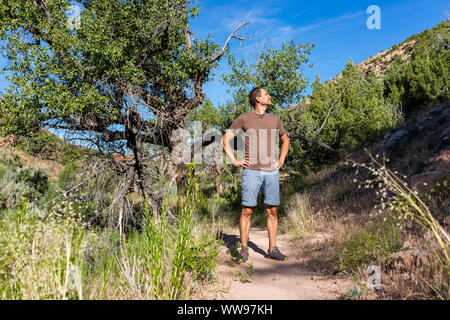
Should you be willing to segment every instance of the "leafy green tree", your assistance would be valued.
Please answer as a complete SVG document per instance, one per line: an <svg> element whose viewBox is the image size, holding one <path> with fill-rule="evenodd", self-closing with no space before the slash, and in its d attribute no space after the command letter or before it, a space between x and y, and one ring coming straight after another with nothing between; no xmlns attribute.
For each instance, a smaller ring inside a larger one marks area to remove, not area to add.
<svg viewBox="0 0 450 320"><path fill-rule="evenodd" d="M450 68L448 61L450 61L450 21L444 21L433 28L425 31L404 41L415 40L409 59L405 61L401 59L395 59L386 70L384 78L384 94L390 102L400 105L407 117L411 116L425 103L438 99L450 99L450 93L449 88L450 82L450 78L449 74Z"/></svg>
<svg viewBox="0 0 450 320"><path fill-rule="evenodd" d="M302 144L306 143L315 145L320 149L334 150L316 136L310 137L304 134L311 131L305 131L304 120L301 108L292 107L292 105L298 105L309 82L303 75L305 65L312 66L309 62L309 55L315 44L308 43L296 45L293 41L283 43L280 49L267 48L261 52L259 57L254 63L250 63L244 59L238 60L234 57L229 57L229 63L232 73L223 76L224 82L234 89L233 96L233 101L219 107L222 117L221 128L224 132L239 115L252 110L248 100L248 92L254 87L263 87L271 94L273 104L267 111L278 115L284 123L292 142L292 151L289 155L293 166L296 158L303 155ZM325 105L333 96L331 95L320 103ZM305 120L311 122L313 118Z"/></svg>
<svg viewBox="0 0 450 320"><path fill-rule="evenodd" d="M367 76L363 76L363 71L356 68L351 60L346 65L340 77L333 81L328 81L324 83L317 77L313 84L313 92L308 102L302 104L302 114L297 127L299 131L312 138L317 139L335 149L337 153L331 153L316 144L301 145L294 149L294 153L299 152L293 158L307 170L316 169L335 160L340 156L374 140L382 133L396 124L400 120L394 107L386 103L383 94L383 83L372 70Z"/></svg>
<svg viewBox="0 0 450 320"><path fill-rule="evenodd" d="M172 151L171 137L174 131L184 127L186 115L203 103L205 94L202 89L222 55L226 52L228 43L239 27L235 30L222 48L208 39L202 40L191 38L192 33L189 28L189 20L195 18L199 11L198 7L191 6L188 0L130 0L80 0L79 24L75 25L68 23L70 0L47 0L25 1L5 0L0 3L0 38L2 42L2 53L7 56L10 86L2 96L0 128L2 134L27 134L42 127L64 130L77 138L87 140L101 152L123 154L132 151L132 161L126 158L117 168L126 176L122 194L126 194L129 186L136 183L144 195L151 196L145 183L152 180L144 177L142 156L145 145L158 146Z"/></svg>
<svg viewBox="0 0 450 320"><path fill-rule="evenodd" d="M262 50L255 62L250 62L243 58L238 61L235 57L231 56L228 60L232 73L223 76L223 81L229 85L233 90L233 101L219 107L222 120L220 126L222 131L226 130L237 117L241 114L252 110L248 100L248 92L255 87L263 87L268 91L272 98L272 105L266 110L279 116L285 125L286 129L292 133L296 131L289 125L292 121L286 111L288 106L299 103L308 84L308 80L303 75L305 65L312 66L309 62L309 56L311 51L314 47L313 43L300 44L296 45L293 40L282 44L281 49L267 48ZM290 134L291 139L301 139L305 141L316 143L325 146L319 141L309 139L302 134Z"/></svg>
<svg viewBox="0 0 450 320"><path fill-rule="evenodd" d="M193 128L193 121L202 121L202 126L204 131L210 128L215 128L219 129L220 123L220 114L218 109L214 107L214 106L210 99L205 99L204 103L200 106L192 111L187 115L186 120L188 127Z"/></svg>
<svg viewBox="0 0 450 320"><path fill-rule="evenodd" d="M271 94L273 105L267 110L270 112L280 113L278 109L298 102L302 96L302 93L308 85L308 80L303 77L304 65L310 61L308 57L315 44L308 43L296 45L293 40L282 44L280 49L267 48L261 52L259 57L256 62L252 63L243 58L239 61L231 55L228 60L232 73L223 76L223 81L234 89L233 98L233 103L237 106L230 115L234 118L242 112L251 110L248 99L248 92L254 87L263 87Z"/></svg>

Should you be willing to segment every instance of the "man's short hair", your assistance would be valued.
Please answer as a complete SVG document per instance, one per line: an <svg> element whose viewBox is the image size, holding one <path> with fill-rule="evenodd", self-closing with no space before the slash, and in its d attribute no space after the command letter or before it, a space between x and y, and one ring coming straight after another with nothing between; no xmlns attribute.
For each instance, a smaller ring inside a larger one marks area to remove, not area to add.
<svg viewBox="0 0 450 320"><path fill-rule="evenodd" d="M248 96L250 104L254 107L255 107L256 103L257 103L256 98L261 96L261 89L265 89L262 87L256 87L251 90Z"/></svg>

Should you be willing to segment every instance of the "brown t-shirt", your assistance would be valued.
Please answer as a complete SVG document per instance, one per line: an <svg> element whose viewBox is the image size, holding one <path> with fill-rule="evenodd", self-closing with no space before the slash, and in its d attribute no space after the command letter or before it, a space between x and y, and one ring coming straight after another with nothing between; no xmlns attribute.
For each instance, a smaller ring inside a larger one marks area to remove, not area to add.
<svg viewBox="0 0 450 320"><path fill-rule="evenodd" d="M232 124L228 130L233 130L238 137L238 143L244 143L245 150L244 154L249 160L249 164L248 169L269 171L277 169L276 165L279 155L279 138L286 132L281 121L276 115L265 112L262 116L253 111L240 115Z"/></svg>

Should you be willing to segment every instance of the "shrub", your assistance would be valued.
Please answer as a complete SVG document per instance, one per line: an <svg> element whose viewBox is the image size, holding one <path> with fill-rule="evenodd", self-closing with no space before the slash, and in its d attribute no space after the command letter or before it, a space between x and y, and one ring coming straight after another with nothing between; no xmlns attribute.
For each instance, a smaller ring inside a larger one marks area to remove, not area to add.
<svg viewBox="0 0 450 320"><path fill-rule="evenodd" d="M355 284L355 285L348 289L344 295L343 299L344 298L346 300L356 300L361 299L365 295L367 290L364 287L357 284Z"/></svg>
<svg viewBox="0 0 450 320"><path fill-rule="evenodd" d="M75 178L77 174L79 171L79 167L77 163L75 162L69 162L63 169L60 173L58 177L58 186L64 190L68 190L74 183Z"/></svg>
<svg viewBox="0 0 450 320"><path fill-rule="evenodd" d="M141 231L134 231L129 234L128 240L123 246L120 254L117 258L117 262L120 267L120 277L124 288L131 297L140 297L154 299L177 299L188 295L186 277L189 273L196 279L209 281L213 279L213 272L218 262L218 245L214 238L202 232L200 237L195 237L195 228L198 224L195 214L195 202L196 198L195 189L196 179L192 177L192 170L190 170L188 181L188 189L182 206L177 214L177 219L175 224L169 222L167 215L167 199L163 206L160 218L150 214L148 206L146 207Z"/></svg>
<svg viewBox="0 0 450 320"><path fill-rule="evenodd" d="M399 111L399 106L386 101L383 95L383 81L377 78L373 71L366 76L349 61L342 72L342 76L335 81L328 81L322 84L318 76L313 85L313 94L309 97L311 103L304 105L301 119L298 126L301 133L318 139L338 151L337 154L332 154L321 147L314 144L301 145L294 148L293 160L306 171L319 169L326 164L332 163L339 156L352 151L361 146L374 141L382 134L402 121L401 113Z"/></svg>
<svg viewBox="0 0 450 320"><path fill-rule="evenodd" d="M202 226L195 213L195 186L197 182L190 171L188 190L183 205L174 220L167 215L167 197L164 203L160 217L151 214L147 206L144 210L144 219L140 230L134 230L125 236L116 231L94 229L83 222L81 213L85 204L71 201L65 194L51 202L45 210L30 207L27 202L8 212L4 211L0 217L0 297L4 299L143 299L175 299L190 297L193 281L211 281L215 279L215 271L218 261L218 248L220 244L206 226Z"/></svg>
<svg viewBox="0 0 450 320"><path fill-rule="evenodd" d="M27 184L43 196L49 187L49 180L47 175L40 169L31 167L28 167L23 169L18 172L16 180L19 182L23 182Z"/></svg>
<svg viewBox="0 0 450 320"><path fill-rule="evenodd" d="M241 181L240 176L239 177L232 179L234 180L229 180L227 187L220 195L221 198L226 200L228 207L229 210L239 210L241 209L242 199Z"/></svg>
<svg viewBox="0 0 450 320"><path fill-rule="evenodd" d="M446 288L444 291L449 292L450 287L445 287L449 283L450 275L450 237L448 233L439 222L433 211L429 206L435 201L434 196L438 199L441 199L441 192L448 192L448 187L443 180L443 191L438 185L436 190L428 194L420 194L416 191L412 191L408 186L397 174L386 167L386 159L381 163L375 158L370 155L372 163L370 164L353 163L368 170L374 178L368 181L366 187L373 185L377 185L380 189L375 192L381 199L381 210L387 209L390 214L389 219L395 221L395 225L406 232L410 231L409 237L416 229L420 234L420 240L426 239L424 246L427 251L432 251L435 259L429 260L426 264L415 269L412 276L417 277L422 280L422 285L418 286L416 281L414 290L426 288L425 295L430 291L442 299L449 294L442 294L442 286ZM431 268L432 272L428 272ZM433 197L433 192L436 192Z"/></svg>
<svg viewBox="0 0 450 320"><path fill-rule="evenodd" d="M61 158L59 162L64 165L70 164L84 159L85 157L85 152L83 152L83 150L76 146L69 144L65 144L62 149L62 153Z"/></svg>
<svg viewBox="0 0 450 320"><path fill-rule="evenodd" d="M427 190L423 197L423 200L427 207L429 207L434 217L435 217L440 221L444 221L446 217L450 216L450 183L449 179L444 177L434 185L431 189Z"/></svg>
<svg viewBox="0 0 450 320"><path fill-rule="evenodd" d="M449 88L450 81L449 76L450 67L448 63L450 58L449 43L450 39L448 26L448 22L444 22L439 24L435 27L420 34L415 37L416 42L411 50L411 57L409 62L404 62L398 59L392 62L386 70L384 81L384 94L387 100L394 104L400 104L405 114L409 119L418 109L423 104L436 99L449 99L450 95Z"/></svg>
<svg viewBox="0 0 450 320"><path fill-rule="evenodd" d="M0 180L0 209L14 209L18 207L22 202L23 198L24 198L28 195L33 194L33 190L26 183L20 182L19 183L11 179L14 178L7 174L6 173L2 180Z"/></svg>
<svg viewBox="0 0 450 320"><path fill-rule="evenodd" d="M353 275L360 275L361 271L370 264L375 264L380 265L388 259L389 255L396 252L402 248L402 239L400 229L397 223L394 219L389 219L385 221L379 221L365 228L363 227L358 229L349 235L349 236L339 247L334 258L336 264L339 270L345 273Z"/></svg>
<svg viewBox="0 0 450 320"><path fill-rule="evenodd" d="M50 185L48 177L41 169L33 168L18 168L2 166L3 168L0 180L0 209L4 208L13 209L18 207L22 202L23 198L27 198L32 201L38 201L47 191Z"/></svg>
<svg viewBox="0 0 450 320"><path fill-rule="evenodd" d="M195 278L199 280L203 281L212 282L215 278L215 272L219 259L218 261L219 247L224 243L221 241L217 241L213 238L207 235L203 235L200 239L195 240L194 245L187 250L189 250L187 262L187 269L193 273Z"/></svg>
<svg viewBox="0 0 450 320"><path fill-rule="evenodd" d="M442 250L443 258L441 258L438 252L434 249L436 256L446 271L450 276L450 256L449 252L450 240L450 236L440 224L427 205L417 191L412 191L404 181L393 172L386 167L385 163L381 163L371 156L372 165L361 164L357 164L371 172L375 178L370 182L382 184L382 189L376 193L380 195L382 203L382 209L387 207L391 210L393 217L400 220L399 224L404 222L410 219L422 227L432 235L440 249Z"/></svg>
<svg viewBox="0 0 450 320"><path fill-rule="evenodd" d="M42 130L40 130L35 132L31 133L27 136L20 136L17 140L17 147L22 150L33 155L41 158L50 159L57 159L60 147L63 143L59 138L52 134Z"/></svg>
<svg viewBox="0 0 450 320"><path fill-rule="evenodd" d="M3 177L6 173L8 169L6 166L0 163L0 179L4 178Z"/></svg>

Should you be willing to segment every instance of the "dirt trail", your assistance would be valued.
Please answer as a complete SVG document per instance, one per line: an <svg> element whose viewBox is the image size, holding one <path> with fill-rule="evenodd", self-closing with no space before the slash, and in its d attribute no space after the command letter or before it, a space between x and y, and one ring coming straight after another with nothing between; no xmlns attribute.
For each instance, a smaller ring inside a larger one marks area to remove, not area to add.
<svg viewBox="0 0 450 320"><path fill-rule="evenodd" d="M287 234L277 236L277 247L290 258L286 261L276 261L265 257L268 244L267 230L260 227L252 227L250 232L249 247L249 258L248 262L234 265L230 264L230 255L225 252L226 248L221 252L219 271L223 286L216 298L217 299L244 300L308 300L337 299L352 285L351 280L320 275L315 272L307 270L303 263L308 259L299 255L299 243L292 242ZM228 246L238 241L239 230L233 230L232 234L222 236ZM247 276L248 281L242 282L243 278L236 275L236 271L240 271L244 276L250 262L253 266L254 273L252 277Z"/></svg>

